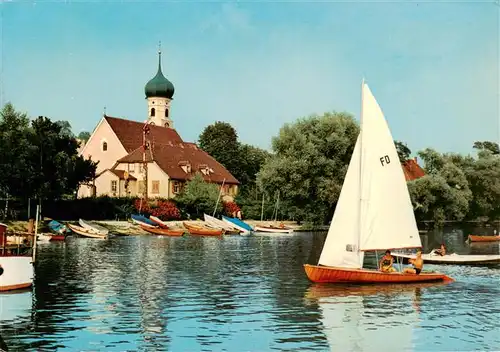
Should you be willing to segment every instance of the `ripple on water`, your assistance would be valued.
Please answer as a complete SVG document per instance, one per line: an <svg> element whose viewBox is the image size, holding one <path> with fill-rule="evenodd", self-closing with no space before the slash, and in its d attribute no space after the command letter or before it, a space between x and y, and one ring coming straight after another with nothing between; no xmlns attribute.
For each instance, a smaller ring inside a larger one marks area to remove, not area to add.
<svg viewBox="0 0 500 352"><path fill-rule="evenodd" d="M325 237L317 234L295 234L284 236L234 236L221 239L197 237L178 238L132 237L118 237L105 241L72 239L62 244L40 246L34 290L9 301L8 306L15 307L15 317L3 318L0 322L2 336L13 350L104 351L265 351L269 350L290 351L318 350L355 351L377 350L393 351L500 350L500 310L496 303L500 293L500 268L427 265L428 269L442 271L455 278L456 282L447 285L387 286L343 286L310 284L303 273L302 263L316 261Z"/></svg>

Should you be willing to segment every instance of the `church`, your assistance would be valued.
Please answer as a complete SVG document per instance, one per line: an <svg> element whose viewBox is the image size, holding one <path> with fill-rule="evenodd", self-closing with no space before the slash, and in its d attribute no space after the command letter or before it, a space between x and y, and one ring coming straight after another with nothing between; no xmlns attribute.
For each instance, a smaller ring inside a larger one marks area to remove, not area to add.
<svg viewBox="0 0 500 352"><path fill-rule="evenodd" d="M147 121L140 122L104 115L95 128L87 142L81 149L80 153L84 158L99 162L97 166L96 177L92 185L81 185L78 191L78 197L102 196L123 197L128 196L135 197L142 196L146 193L149 198L173 198L180 193L185 183L199 173L206 182L215 183L222 187L222 196L229 202L237 195L239 182L227 169L194 143L184 142L174 127L170 111L174 93L174 85L162 74L161 63L161 51L158 51L158 72L145 86L145 94L147 102Z"/></svg>

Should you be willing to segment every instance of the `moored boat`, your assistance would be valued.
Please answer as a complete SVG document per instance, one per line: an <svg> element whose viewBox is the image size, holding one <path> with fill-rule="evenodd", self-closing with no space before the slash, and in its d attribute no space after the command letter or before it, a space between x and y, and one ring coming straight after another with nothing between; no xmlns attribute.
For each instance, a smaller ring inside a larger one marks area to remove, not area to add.
<svg viewBox="0 0 500 352"><path fill-rule="evenodd" d="M219 229L212 229L200 226L194 225L184 221L183 224L184 226L188 231L191 235L215 236L219 236L223 235L224 231L225 230Z"/></svg>
<svg viewBox="0 0 500 352"><path fill-rule="evenodd" d="M166 223L157 217L150 215L149 219L158 226L163 229L169 229L169 227Z"/></svg>
<svg viewBox="0 0 500 352"><path fill-rule="evenodd" d="M483 236L473 235L470 234L467 239L471 242L491 242L500 241L500 235L487 235Z"/></svg>
<svg viewBox="0 0 500 352"><path fill-rule="evenodd" d="M37 241L43 242L60 241L64 241L66 237L66 235L58 234L46 233L42 233L37 235Z"/></svg>
<svg viewBox="0 0 500 352"><path fill-rule="evenodd" d="M275 233L292 233L293 231L293 229L284 227L280 227L269 225L268 226L264 225L257 225L255 226L254 227L254 231L258 232Z"/></svg>
<svg viewBox="0 0 500 352"><path fill-rule="evenodd" d="M149 219L141 215L135 214L131 214L131 218L134 223L139 225L143 225L149 227L157 227L158 225L156 223Z"/></svg>
<svg viewBox="0 0 500 352"><path fill-rule="evenodd" d="M64 234L68 232L68 228L63 224L55 220L51 220L47 225L51 231L57 234Z"/></svg>
<svg viewBox="0 0 500 352"><path fill-rule="evenodd" d="M92 232L94 232L101 235L108 235L109 231L108 229L103 226L100 225L93 222L87 221L83 219L79 219L79 222L80 226Z"/></svg>
<svg viewBox="0 0 500 352"><path fill-rule="evenodd" d="M33 283L34 276L33 255L33 246L36 241L31 241L27 235L20 243L14 244L7 243L7 225L4 224L0 224L0 291L5 291L16 290L31 287Z"/></svg>
<svg viewBox="0 0 500 352"><path fill-rule="evenodd" d="M321 283L350 283L363 284L386 283L398 284L434 281L442 281L449 282L454 280L443 274L423 271L419 274L399 272L385 272L363 268L364 252L391 249L416 249L422 246L404 174L392 136L382 111L367 85L364 81L362 87L360 130L326 239L317 265L304 264L305 272L310 281Z"/></svg>
<svg viewBox="0 0 500 352"><path fill-rule="evenodd" d="M226 222L226 223L231 225L241 231L242 234L247 234L253 231L253 228L248 224L241 220L237 218L231 218L226 216L222 216L222 221Z"/></svg>
<svg viewBox="0 0 500 352"><path fill-rule="evenodd" d="M99 234L89 230L77 225L69 224L68 223L68 227L75 233L83 237L98 239L107 239L109 235L105 235Z"/></svg>
<svg viewBox="0 0 500 352"><path fill-rule="evenodd" d="M432 250L429 254L422 254L422 258L425 263L432 264L440 264L463 265L481 265L500 264L500 255L462 255L454 253L450 254L446 254L443 256L437 254ZM401 258L403 261L403 263L407 263L409 259L414 259L416 255L405 254L393 252L392 256L396 258Z"/></svg>
<svg viewBox="0 0 500 352"><path fill-rule="evenodd" d="M176 236L178 237L183 236L186 231L183 229L173 229L157 228L153 228L142 225L140 225L141 229L149 233L160 236Z"/></svg>
<svg viewBox="0 0 500 352"><path fill-rule="evenodd" d="M204 215L204 219L208 226L218 229L222 229L226 231L226 234L231 233L238 233L241 231L234 226L228 223L209 215L205 214Z"/></svg>

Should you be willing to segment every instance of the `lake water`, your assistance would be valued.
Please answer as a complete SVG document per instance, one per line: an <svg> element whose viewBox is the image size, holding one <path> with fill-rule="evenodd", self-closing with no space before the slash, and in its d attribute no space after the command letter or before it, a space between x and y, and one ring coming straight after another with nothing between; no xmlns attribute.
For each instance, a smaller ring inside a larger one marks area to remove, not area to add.
<svg viewBox="0 0 500 352"><path fill-rule="evenodd" d="M292 235L227 236L221 239L205 237L159 238L148 236L114 237L107 241L71 238L65 242L40 245L34 289L26 292L0 295L0 333L11 351L307 351L488 351L500 350L500 267L439 266L427 264L426 268L442 271L456 279L454 283L387 286L344 286L311 284L306 278L302 263L317 263L326 233L297 233ZM468 231L447 229L443 232L421 235L425 253L444 240L449 250L459 253L499 254L499 244L467 245L465 241ZM368 256L368 265L373 265L375 258Z"/></svg>

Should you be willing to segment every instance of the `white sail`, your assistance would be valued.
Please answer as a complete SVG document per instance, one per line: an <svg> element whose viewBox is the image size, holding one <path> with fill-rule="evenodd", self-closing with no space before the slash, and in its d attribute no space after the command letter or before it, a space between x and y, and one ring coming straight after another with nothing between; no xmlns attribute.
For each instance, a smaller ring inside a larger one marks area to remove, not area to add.
<svg viewBox="0 0 500 352"><path fill-rule="evenodd" d="M364 253L359 251L359 234L360 230L359 226L360 196L360 160L361 156L360 137L358 137L348 168L333 217L323 248L319 261L320 265L339 267L356 268L361 268L363 265Z"/></svg>
<svg viewBox="0 0 500 352"><path fill-rule="evenodd" d="M360 251L402 248L412 248L421 247L421 242L405 178L392 136L382 111L368 86L363 84L361 139L362 172L361 210Z"/></svg>

